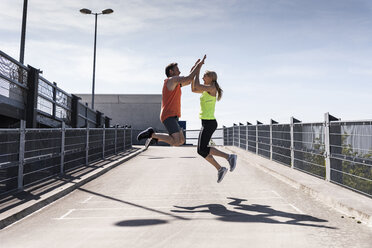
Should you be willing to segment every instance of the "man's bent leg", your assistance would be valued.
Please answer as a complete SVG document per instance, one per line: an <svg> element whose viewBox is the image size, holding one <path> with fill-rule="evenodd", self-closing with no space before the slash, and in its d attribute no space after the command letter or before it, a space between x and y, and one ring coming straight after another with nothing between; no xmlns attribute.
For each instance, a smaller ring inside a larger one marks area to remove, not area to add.
<svg viewBox="0 0 372 248"><path fill-rule="evenodd" d="M152 136L152 138L155 138L159 140L160 141L167 143L172 146L175 144L175 140L174 139L171 135L163 133L153 133Z"/></svg>
<svg viewBox="0 0 372 248"><path fill-rule="evenodd" d="M155 138L166 143L167 143L172 146L179 146L183 144L184 144L185 140L182 129L181 131L171 134L171 135L163 133L154 133L152 134L152 138Z"/></svg>
<svg viewBox="0 0 372 248"><path fill-rule="evenodd" d="M180 146L184 144L185 143L185 139L182 128L178 133L176 133L172 134L175 139L176 143L176 146Z"/></svg>

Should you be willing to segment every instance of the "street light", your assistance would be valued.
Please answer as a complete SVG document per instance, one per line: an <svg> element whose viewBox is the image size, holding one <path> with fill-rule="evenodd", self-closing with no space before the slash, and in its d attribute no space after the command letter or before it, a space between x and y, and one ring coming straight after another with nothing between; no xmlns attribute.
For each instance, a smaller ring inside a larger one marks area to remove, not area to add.
<svg viewBox="0 0 372 248"><path fill-rule="evenodd" d="M97 29L97 16L103 14L110 14L114 12L112 9L106 9L104 10L100 13L92 13L92 11L88 9L84 8L79 11L83 14L90 14L95 15L95 27L94 46L94 52L93 67L93 71L92 90L92 103L91 105L93 110L94 108L94 97L95 79L95 73L96 55L96 47Z"/></svg>
<svg viewBox="0 0 372 248"><path fill-rule="evenodd" d="M28 0L24 0L23 12L22 25L21 36L20 53L20 57L19 61L22 65L24 62L24 56L25 44L26 28L27 12Z"/></svg>

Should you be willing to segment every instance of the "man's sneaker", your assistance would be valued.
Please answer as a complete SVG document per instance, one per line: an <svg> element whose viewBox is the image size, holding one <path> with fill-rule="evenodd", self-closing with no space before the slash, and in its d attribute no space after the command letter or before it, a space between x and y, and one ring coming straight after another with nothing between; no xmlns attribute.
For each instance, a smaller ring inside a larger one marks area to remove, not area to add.
<svg viewBox="0 0 372 248"><path fill-rule="evenodd" d="M237 155L233 154L230 154L228 160L228 161L230 165L230 172L232 172L236 167Z"/></svg>
<svg viewBox="0 0 372 248"><path fill-rule="evenodd" d="M158 143L158 139L152 138L148 138L145 143L145 149L147 149L150 145L157 144Z"/></svg>
<svg viewBox="0 0 372 248"><path fill-rule="evenodd" d="M217 183L220 183L223 179L225 175L227 172L227 168L223 167L221 167L219 171L218 169L218 178Z"/></svg>
<svg viewBox="0 0 372 248"><path fill-rule="evenodd" d="M152 127L151 127L147 128L147 129L143 131L138 134L137 139L139 141L143 139L151 138L151 136L154 132L154 131Z"/></svg>
<svg viewBox="0 0 372 248"><path fill-rule="evenodd" d="M152 138L148 138L145 143L145 150L148 149L149 146L152 140Z"/></svg>

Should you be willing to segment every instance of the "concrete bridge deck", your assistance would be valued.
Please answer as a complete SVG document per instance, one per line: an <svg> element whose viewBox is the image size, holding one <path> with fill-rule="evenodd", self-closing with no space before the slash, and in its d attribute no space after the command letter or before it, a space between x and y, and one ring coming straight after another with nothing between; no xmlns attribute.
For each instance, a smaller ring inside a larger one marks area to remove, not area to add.
<svg viewBox="0 0 372 248"><path fill-rule="evenodd" d="M248 153L238 151L238 164L235 171L227 174L222 183L216 184L216 170L203 159L197 155L195 147L151 147L146 151L110 170L96 179L78 187L71 193L27 217L5 228L0 231L1 247L192 247L355 247L370 247L372 238L372 229L367 222L358 224L358 219L339 212L342 206L329 204L320 194L316 195L316 188L327 183L294 170L283 167L283 172L271 170L272 162ZM345 193L345 198L349 198L349 193L357 198L368 213L372 200L332 184L340 191ZM295 181L297 177L313 186L305 187ZM222 159L217 160L227 167L227 162ZM294 180L285 179L289 172ZM260 169L260 162L267 164Z"/></svg>

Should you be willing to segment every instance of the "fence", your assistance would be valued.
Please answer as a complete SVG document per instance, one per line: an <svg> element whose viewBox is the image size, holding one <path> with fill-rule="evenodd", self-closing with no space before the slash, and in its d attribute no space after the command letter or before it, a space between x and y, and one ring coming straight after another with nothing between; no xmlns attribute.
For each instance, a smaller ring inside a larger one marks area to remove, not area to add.
<svg viewBox="0 0 372 248"><path fill-rule="evenodd" d="M26 129L24 120L19 129L0 129L0 195L15 190L22 190L24 186L27 186L48 178L63 174L69 171L89 164L132 147L132 130L128 128L65 128L64 123L62 128L40 129Z"/></svg>
<svg viewBox="0 0 372 248"><path fill-rule="evenodd" d="M200 132L200 130L185 130L185 133L184 133L187 145L197 145L198 143L198 139ZM221 128L217 129L216 129L211 138L210 146L211 145L223 145L223 129Z"/></svg>
<svg viewBox="0 0 372 248"><path fill-rule="evenodd" d="M110 125L110 118L106 117L101 113L90 108L85 104L79 102L80 98L74 95L67 93L58 87L56 82L51 83L46 79L41 76L41 71L30 66L26 67L0 50L0 114L11 118L20 120L26 118L27 126L31 128L40 127L61 127L63 121L67 127L101 127ZM13 123L5 123L4 119L1 126L4 127L14 126Z"/></svg>
<svg viewBox="0 0 372 248"><path fill-rule="evenodd" d="M185 145L197 145L198 143L198 139L200 131L199 129L197 130L184 130L185 141ZM210 144L213 145L223 145L223 128L218 128L212 135ZM133 136L132 143L136 145L144 145L146 140L138 141L137 140L137 135L144 130L134 129L132 130ZM157 133L168 133L168 131L164 130L156 130ZM162 143L162 144L167 145L166 143Z"/></svg>
<svg viewBox="0 0 372 248"><path fill-rule="evenodd" d="M263 124L259 122L255 125L248 123L245 125L241 124L223 128L223 144L226 146L236 146L287 166L340 185L371 197L372 195L372 121L342 121L326 113L324 122L314 123L302 123L295 118L291 118L291 124L279 124L271 119L270 124Z"/></svg>

